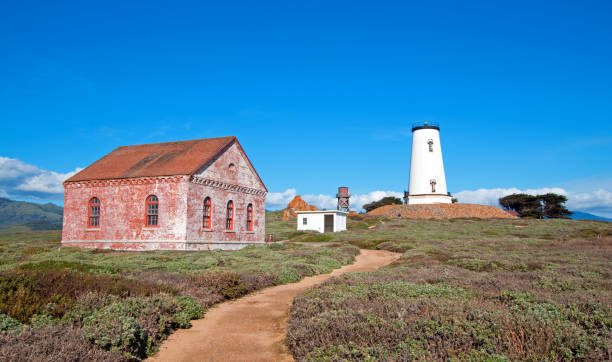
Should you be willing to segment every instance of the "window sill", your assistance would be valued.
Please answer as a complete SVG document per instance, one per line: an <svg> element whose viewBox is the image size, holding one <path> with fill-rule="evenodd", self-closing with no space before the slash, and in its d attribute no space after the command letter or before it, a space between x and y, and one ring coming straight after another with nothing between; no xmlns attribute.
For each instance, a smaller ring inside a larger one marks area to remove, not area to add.
<svg viewBox="0 0 612 362"><path fill-rule="evenodd" d="M101 229L99 228L87 228L86 231L98 231Z"/></svg>
<svg viewBox="0 0 612 362"><path fill-rule="evenodd" d="M244 233L249 234L255 234L255 232L253 231L247 231Z"/></svg>
<svg viewBox="0 0 612 362"><path fill-rule="evenodd" d="M143 227L142 230L157 230L160 228L158 227L154 227L150 226L148 227Z"/></svg>
<svg viewBox="0 0 612 362"><path fill-rule="evenodd" d="M225 230L225 233L236 233L236 231L232 230Z"/></svg>
<svg viewBox="0 0 612 362"><path fill-rule="evenodd" d="M201 230L205 232L213 232L213 229L209 228L202 228Z"/></svg>

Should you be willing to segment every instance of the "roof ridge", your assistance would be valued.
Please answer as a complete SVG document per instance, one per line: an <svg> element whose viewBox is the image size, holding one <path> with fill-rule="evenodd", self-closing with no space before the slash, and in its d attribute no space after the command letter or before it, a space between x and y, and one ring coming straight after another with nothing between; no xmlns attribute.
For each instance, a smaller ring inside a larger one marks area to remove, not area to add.
<svg viewBox="0 0 612 362"><path fill-rule="evenodd" d="M231 139L236 137L234 136L226 136L222 137L204 138L178 141L170 141L153 143L149 143L132 145L119 146L115 149L123 148L132 147L149 146L156 145L161 145L173 143L183 143L201 141L210 140Z"/></svg>

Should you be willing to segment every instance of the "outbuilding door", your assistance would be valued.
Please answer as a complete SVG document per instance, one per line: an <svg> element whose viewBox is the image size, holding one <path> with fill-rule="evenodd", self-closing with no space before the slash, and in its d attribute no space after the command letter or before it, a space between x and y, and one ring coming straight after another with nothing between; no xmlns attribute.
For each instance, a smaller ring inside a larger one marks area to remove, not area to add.
<svg viewBox="0 0 612 362"><path fill-rule="evenodd" d="M334 215L324 215L324 231L325 233L334 231Z"/></svg>

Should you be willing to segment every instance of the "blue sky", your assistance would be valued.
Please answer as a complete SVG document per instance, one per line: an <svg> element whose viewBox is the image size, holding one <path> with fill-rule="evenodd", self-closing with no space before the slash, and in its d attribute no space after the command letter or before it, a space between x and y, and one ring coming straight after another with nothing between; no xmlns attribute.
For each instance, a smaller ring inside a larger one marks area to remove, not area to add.
<svg viewBox="0 0 612 362"><path fill-rule="evenodd" d="M612 30L610 1L544 1L332 2L180 2L35 2L25 1L0 4L0 196L31 200L61 202L61 179L78 168L85 167L120 145L237 135L271 192L269 206L276 208L297 192L326 208L338 185L347 185L363 202L385 193L402 192L408 185L411 123L419 121L440 121L448 188L463 201L488 203L509 190L561 190L569 195L572 207L612 217Z"/></svg>

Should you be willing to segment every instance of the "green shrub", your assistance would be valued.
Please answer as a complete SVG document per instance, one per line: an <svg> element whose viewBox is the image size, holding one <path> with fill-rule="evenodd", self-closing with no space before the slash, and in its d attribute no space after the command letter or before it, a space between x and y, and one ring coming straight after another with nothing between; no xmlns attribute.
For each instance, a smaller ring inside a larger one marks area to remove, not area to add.
<svg viewBox="0 0 612 362"><path fill-rule="evenodd" d="M116 276L97 276L65 270L43 269L45 270L13 270L0 273L0 312L8 315L24 323L28 323L31 317L36 314L45 314L55 317L61 317L72 307L77 298L91 291L106 295L131 296L131 295L142 296L152 295L162 292L177 294L177 291L169 286L126 279Z"/></svg>
<svg viewBox="0 0 612 362"><path fill-rule="evenodd" d="M395 262L375 272L343 275L335 277L295 298L290 314L286 343L296 360L397 360L494 361L519 360L543 361L578 360L609 360L612 326L611 244L607 234L612 232L612 224L587 221L559 220L492 220L464 219L460 220L397 220L381 223L372 230L349 230L340 234L343 240L362 247L393 250L405 245L405 254Z"/></svg>
<svg viewBox="0 0 612 362"><path fill-rule="evenodd" d="M338 277L297 297L291 310L287 342L297 360L306 359L341 360L345 359L404 360L419 358L427 360L545 360L600 360L606 356L610 317L606 310L593 306L583 312L577 307L572 308L538 300L531 292L502 291L493 299L479 301L480 296L463 289L444 284L416 284L399 280L403 277L395 273L379 273Z"/></svg>
<svg viewBox="0 0 612 362"><path fill-rule="evenodd" d="M162 294L151 297L135 297L121 300L116 297L100 301L101 307L83 312L80 316L82 320L74 322L80 322L86 337L90 342L105 350L119 351L128 356L138 358L145 358L150 355L161 342L175 329L189 327L189 320L203 317L203 308L193 299L186 296L177 297Z"/></svg>
<svg viewBox="0 0 612 362"><path fill-rule="evenodd" d="M0 332L0 360L130 360L144 358L154 352L164 338L178 328L188 328L191 320L202 317L205 308L228 299L237 298L256 290L286 282L294 282L307 275L327 272L353 260L358 251L356 247L336 245L333 249L327 246L312 248L296 244L274 244L267 247L251 247L239 251L185 252L156 251L146 252L119 252L95 249L59 248L60 233L39 232L24 234L0 234L1 251L0 260L0 311L2 328L9 329L19 326L24 332ZM285 229L287 233L295 231L293 224Z"/></svg>
<svg viewBox="0 0 612 362"><path fill-rule="evenodd" d="M288 234L287 233L286 239L290 239L288 240L294 239L301 236L306 235L307 233L303 231L295 231Z"/></svg>
<svg viewBox="0 0 612 362"><path fill-rule="evenodd" d="M451 259L446 262L449 264L458 266L472 271L481 272L485 271L489 272L501 269L501 263L486 260L482 260L475 258L462 258L458 259Z"/></svg>
<svg viewBox="0 0 612 362"><path fill-rule="evenodd" d="M81 330L70 325L56 325L39 328L24 327L19 331L0 333L0 361L98 361L127 361L121 354L107 352L93 346L86 340Z"/></svg>
<svg viewBox="0 0 612 362"><path fill-rule="evenodd" d="M22 264L17 267L17 269L22 270L69 270L78 272L89 273L113 273L117 271L116 269L108 267L103 267L95 265L78 262L62 261L48 260L44 260L46 261L39 262Z"/></svg>
<svg viewBox="0 0 612 362"><path fill-rule="evenodd" d="M283 283L291 283L299 281L302 277L313 275L317 272L313 266L313 265L298 263L287 263L278 266L279 272L279 280Z"/></svg>
<svg viewBox="0 0 612 362"><path fill-rule="evenodd" d="M9 316L5 314L0 314L0 332L3 332L11 330L17 330L21 329L22 325L18 320L14 319Z"/></svg>
<svg viewBox="0 0 612 362"><path fill-rule="evenodd" d="M274 250L282 250L287 248L288 247L284 244L280 243L273 243L269 245L268 248Z"/></svg>
<svg viewBox="0 0 612 362"><path fill-rule="evenodd" d="M414 248L414 244L411 242L396 242L388 241L378 244L376 247L377 250L385 250L393 252L402 253L404 253L409 250L413 248Z"/></svg>
<svg viewBox="0 0 612 362"><path fill-rule="evenodd" d="M180 307L179 312L174 315L174 320L177 324L177 328L186 328L190 327L190 321L196 319L201 319L204 315L204 311L201 305L194 299L188 296L179 296L175 298L176 302L178 303Z"/></svg>
<svg viewBox="0 0 612 362"><path fill-rule="evenodd" d="M40 247L27 247L22 250L22 252L23 254L28 255L34 255L39 254L44 252L49 251L49 249Z"/></svg>
<svg viewBox="0 0 612 362"><path fill-rule="evenodd" d="M116 252L115 250L111 249L105 249L93 248L95 249L90 249L90 253L93 254L106 254Z"/></svg>
<svg viewBox="0 0 612 362"><path fill-rule="evenodd" d="M608 236L612 236L612 230L603 229L599 229L587 228L586 229L582 229L574 233L574 237L583 238L599 238Z"/></svg>
<svg viewBox="0 0 612 362"><path fill-rule="evenodd" d="M381 219L377 217L373 217L364 215L352 215L348 217L347 226L348 230L369 230L373 226L379 224Z"/></svg>
<svg viewBox="0 0 612 362"><path fill-rule="evenodd" d="M227 271L226 272L210 273L203 273L196 277L198 282L212 288L225 299L234 299L244 295L247 293L247 286L244 282L239 273L235 272Z"/></svg>
<svg viewBox="0 0 612 362"><path fill-rule="evenodd" d="M364 214L349 214L347 218L348 218L349 221L353 220L357 221L361 221L367 218L366 217Z"/></svg>
<svg viewBox="0 0 612 362"><path fill-rule="evenodd" d="M330 235L324 234L309 234L299 238L298 241L303 242L328 242L332 240L334 238Z"/></svg>
<svg viewBox="0 0 612 362"><path fill-rule="evenodd" d="M350 244L358 247L362 249L377 249L377 245L384 243L389 242L389 240L381 239L383 240L373 240L362 239L358 240L355 240L349 241Z"/></svg>
<svg viewBox="0 0 612 362"><path fill-rule="evenodd" d="M53 324L59 321L59 319L55 318L50 315L46 314L34 314L30 319L29 323L31 327L38 328L49 325ZM55 303L51 303L44 308L49 311L53 311L56 307Z"/></svg>

